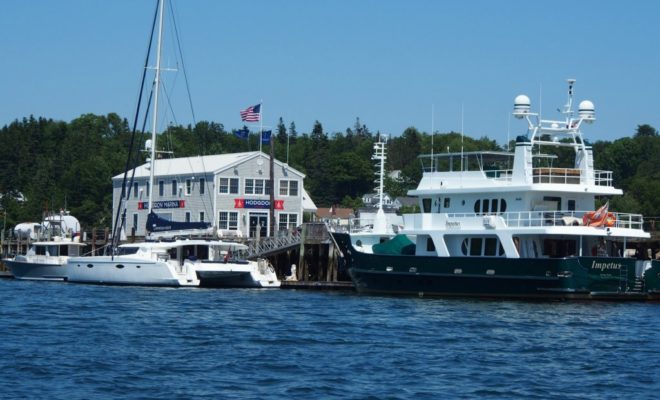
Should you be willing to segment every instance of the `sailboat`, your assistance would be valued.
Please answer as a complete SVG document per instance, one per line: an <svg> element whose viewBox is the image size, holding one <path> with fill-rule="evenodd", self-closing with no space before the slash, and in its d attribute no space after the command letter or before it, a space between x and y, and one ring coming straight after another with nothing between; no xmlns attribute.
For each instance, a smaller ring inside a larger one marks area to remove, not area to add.
<svg viewBox="0 0 660 400"><path fill-rule="evenodd" d="M200 282L193 264L200 261L202 252L206 257L213 256L213 252L209 252L206 243L183 240L176 240L169 242L145 242L113 246L111 255L83 257L70 257L67 263L67 280L71 282L136 285L179 286L198 286ZM158 7L159 23L153 100L151 152L149 161L151 170L150 183L152 188L156 159L156 135L160 86L161 58L164 12L164 0L160 0ZM199 228L208 229L211 224L192 223L195 225L183 225L169 221L165 224L153 211L153 200L150 192L148 205L149 209L148 232L163 232L167 225L170 229L183 230ZM119 236L123 220L113 236L113 245ZM125 186L130 191L131 184Z"/></svg>

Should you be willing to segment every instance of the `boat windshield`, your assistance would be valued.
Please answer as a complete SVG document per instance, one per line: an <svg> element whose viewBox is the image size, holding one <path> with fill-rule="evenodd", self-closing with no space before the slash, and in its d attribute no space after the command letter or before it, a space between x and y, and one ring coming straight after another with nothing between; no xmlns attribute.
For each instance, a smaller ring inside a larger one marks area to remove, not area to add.
<svg viewBox="0 0 660 400"><path fill-rule="evenodd" d="M422 164L422 168L424 172L441 172L464 171L506 170L512 169L513 159L514 153L491 151L479 151L475 152L451 153L439 153L431 155L421 155L418 157Z"/></svg>
<svg viewBox="0 0 660 400"><path fill-rule="evenodd" d="M117 249L117 255L128 255L135 254L139 250L139 246L122 246Z"/></svg>

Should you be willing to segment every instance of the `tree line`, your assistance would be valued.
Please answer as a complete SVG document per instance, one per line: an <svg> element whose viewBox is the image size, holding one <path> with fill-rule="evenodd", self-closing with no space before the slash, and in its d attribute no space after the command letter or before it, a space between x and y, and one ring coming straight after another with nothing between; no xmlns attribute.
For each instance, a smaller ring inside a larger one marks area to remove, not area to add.
<svg viewBox="0 0 660 400"><path fill-rule="evenodd" d="M112 177L124 172L131 136L128 121L113 113L106 115L85 114L69 122L31 117L16 120L0 129L0 206L8 227L27 221L40 221L43 211L67 209L87 227L103 227L112 225ZM306 174L304 186L319 208L334 205L357 208L362 205L361 196L374 190L375 168L371 158L374 144L381 133L371 131L357 118L354 125L343 132L326 133L320 121L316 121L309 131L299 133L294 121L287 125L281 118L273 135L274 152L277 159L288 164ZM644 123L629 136L611 142L599 141L593 144L596 169L612 170L615 186L623 189L625 194L611 199L611 209L622 212L641 213L647 216L660 216L660 138L656 129ZM401 170L400 179L386 178L385 189L392 197L404 196L408 190L416 187L423 173L417 155L433 152L453 151L503 150L501 145L486 137L476 139L454 132L430 134L410 127L399 135L389 138L387 148L387 171ZM191 126L170 126L159 137L158 150L171 150L175 157L254 151L259 149L259 132L251 132L246 141L216 122L203 121ZM142 133L136 140L142 144L149 136ZM270 145L264 145L262 150L268 154Z"/></svg>

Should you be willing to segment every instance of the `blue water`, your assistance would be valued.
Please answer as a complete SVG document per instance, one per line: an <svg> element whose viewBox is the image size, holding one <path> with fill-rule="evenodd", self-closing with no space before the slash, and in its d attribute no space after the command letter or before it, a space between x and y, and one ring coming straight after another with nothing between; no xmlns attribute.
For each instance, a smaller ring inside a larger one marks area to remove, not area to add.
<svg viewBox="0 0 660 400"><path fill-rule="evenodd" d="M588 399L655 398L660 390L660 304L626 303L553 303L376 297L359 296L353 293L280 290L236 290L180 289L92 286L49 282L29 282L0 279L0 398L99 399L199 398L220 399L348 399L537 398Z"/></svg>

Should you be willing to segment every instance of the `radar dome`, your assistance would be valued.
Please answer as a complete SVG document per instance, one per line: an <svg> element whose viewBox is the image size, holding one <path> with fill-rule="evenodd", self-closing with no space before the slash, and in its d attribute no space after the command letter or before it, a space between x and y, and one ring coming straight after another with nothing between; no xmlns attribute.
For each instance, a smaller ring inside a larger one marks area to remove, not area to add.
<svg viewBox="0 0 660 400"><path fill-rule="evenodd" d="M579 103L578 114L580 118L589 123L595 121L595 108L592 102L588 100L585 100Z"/></svg>
<svg viewBox="0 0 660 400"><path fill-rule="evenodd" d="M530 105L531 103L529 97L525 95L518 95L514 101L514 108L513 115L517 118L522 118L529 113L530 109Z"/></svg>

